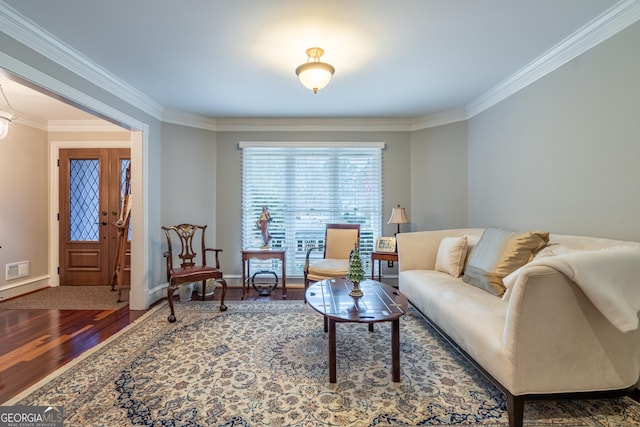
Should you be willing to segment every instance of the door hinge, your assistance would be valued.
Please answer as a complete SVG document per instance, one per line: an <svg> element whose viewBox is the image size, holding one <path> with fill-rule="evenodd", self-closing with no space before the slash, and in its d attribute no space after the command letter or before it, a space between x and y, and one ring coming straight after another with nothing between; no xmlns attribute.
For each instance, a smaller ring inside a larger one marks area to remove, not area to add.
<svg viewBox="0 0 640 427"><path fill-rule="evenodd" d="M60 221L60 215L61 214L57 213L57 220Z"/></svg>
<svg viewBox="0 0 640 427"><path fill-rule="evenodd" d="M58 265L57 270L57 274L60 275L60 268Z"/></svg>
<svg viewBox="0 0 640 427"><path fill-rule="evenodd" d="M60 164L60 159L57 159L57 165L59 168Z"/></svg>

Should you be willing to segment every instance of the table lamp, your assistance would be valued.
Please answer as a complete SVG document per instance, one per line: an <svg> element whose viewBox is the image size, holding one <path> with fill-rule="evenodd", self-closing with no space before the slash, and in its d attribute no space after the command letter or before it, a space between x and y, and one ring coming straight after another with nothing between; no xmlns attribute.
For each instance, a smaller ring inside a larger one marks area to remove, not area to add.
<svg viewBox="0 0 640 427"><path fill-rule="evenodd" d="M404 208L399 205L393 208L390 219L388 220L388 224L397 224L397 232L394 234L398 234L400 231L400 224L410 223L409 222Z"/></svg>

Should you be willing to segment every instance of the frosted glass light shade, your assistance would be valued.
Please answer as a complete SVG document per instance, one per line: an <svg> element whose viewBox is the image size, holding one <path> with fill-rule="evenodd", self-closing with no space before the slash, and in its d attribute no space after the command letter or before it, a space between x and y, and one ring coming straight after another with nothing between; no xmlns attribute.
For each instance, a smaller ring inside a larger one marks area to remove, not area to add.
<svg viewBox="0 0 640 427"><path fill-rule="evenodd" d="M321 62L309 62L296 67L296 73L301 83L307 88L313 90L314 93L323 88L329 83L332 76L335 71L334 67L329 64Z"/></svg>
<svg viewBox="0 0 640 427"><path fill-rule="evenodd" d="M334 67L328 63L320 62L320 58L324 53L324 49L317 47L313 47L306 50L306 52L308 59L307 63L301 65L296 68L295 72L301 82L306 88L310 89L315 93L327 85L335 71Z"/></svg>
<svg viewBox="0 0 640 427"><path fill-rule="evenodd" d="M7 136L8 132L9 125L14 117L13 115L4 111L0 110L0 140L5 138Z"/></svg>

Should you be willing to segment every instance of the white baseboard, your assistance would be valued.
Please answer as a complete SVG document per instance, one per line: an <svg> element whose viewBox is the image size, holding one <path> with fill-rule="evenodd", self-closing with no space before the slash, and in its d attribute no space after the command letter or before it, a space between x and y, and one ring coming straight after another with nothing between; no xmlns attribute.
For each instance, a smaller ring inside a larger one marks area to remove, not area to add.
<svg viewBox="0 0 640 427"><path fill-rule="evenodd" d="M16 282L5 285L0 288L0 301L2 301L32 292L49 287L51 286L50 275L45 275Z"/></svg>

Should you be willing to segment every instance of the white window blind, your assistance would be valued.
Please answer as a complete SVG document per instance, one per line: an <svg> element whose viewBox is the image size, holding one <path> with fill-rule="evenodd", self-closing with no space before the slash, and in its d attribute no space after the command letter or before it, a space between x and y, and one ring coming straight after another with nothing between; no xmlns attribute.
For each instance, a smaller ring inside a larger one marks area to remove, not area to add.
<svg viewBox="0 0 640 427"><path fill-rule="evenodd" d="M272 219L268 229L272 237L270 248L286 250L287 275L302 276L307 247L324 243L326 223L356 223L361 225L360 247L362 260L366 267L370 268L370 252L374 250L375 240L382 233L382 144L375 144L345 147L331 144L313 147L263 146L259 144L242 143L242 225L243 248L259 248L262 242L260 230L256 223L263 206L267 207ZM252 271L260 268L278 271L277 261L263 261L253 260ZM322 258L323 251L313 251L314 258Z"/></svg>

